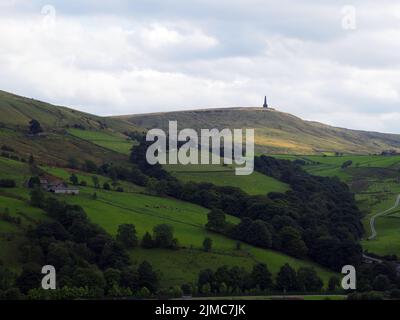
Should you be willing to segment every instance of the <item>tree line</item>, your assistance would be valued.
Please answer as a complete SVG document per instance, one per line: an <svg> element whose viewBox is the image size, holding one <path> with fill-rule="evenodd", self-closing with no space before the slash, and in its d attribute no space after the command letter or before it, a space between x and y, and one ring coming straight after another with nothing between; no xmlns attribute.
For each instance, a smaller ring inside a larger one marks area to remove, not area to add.
<svg viewBox="0 0 400 320"><path fill-rule="evenodd" d="M358 242L363 233L363 228L361 222L362 215L355 202L354 196L349 190L347 186L336 178L314 176L306 172L297 164L287 160L283 160L265 156L255 157L255 170L290 185L291 189L285 193L272 192L264 195L252 196L247 194L239 188L227 186L216 186L210 183L181 182L166 171L159 164L149 165L146 159L146 151L149 143L143 138L138 145L133 147L130 159L135 169L140 171L140 176L145 176L144 180L152 181L153 190L159 195L167 195L203 206L212 210L216 220L209 222L208 228L213 231L223 233L233 238L261 247L274 249L298 258L309 258L324 266L339 271L343 265L350 264L357 266L361 264L362 250ZM241 218L241 223L235 227L222 220L225 213Z"/></svg>

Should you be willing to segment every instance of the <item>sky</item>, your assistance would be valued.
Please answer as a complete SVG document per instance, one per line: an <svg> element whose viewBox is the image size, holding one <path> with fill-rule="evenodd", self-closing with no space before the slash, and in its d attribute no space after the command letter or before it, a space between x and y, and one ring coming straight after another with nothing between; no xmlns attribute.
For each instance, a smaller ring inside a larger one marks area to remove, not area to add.
<svg viewBox="0 0 400 320"><path fill-rule="evenodd" d="M313 120L341 127L385 132L400 133L400 2L384 0L325 1L303 0L141 0L129 1L83 0L47 1L0 0L0 89L22 95L100 115L114 115L220 107L261 106L265 94L271 106L308 120Z"/></svg>

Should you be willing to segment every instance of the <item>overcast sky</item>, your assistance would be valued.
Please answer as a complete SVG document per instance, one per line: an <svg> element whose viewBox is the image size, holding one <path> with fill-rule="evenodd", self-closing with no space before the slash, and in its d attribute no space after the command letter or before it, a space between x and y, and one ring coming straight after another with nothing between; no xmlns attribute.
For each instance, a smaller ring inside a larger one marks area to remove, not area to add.
<svg viewBox="0 0 400 320"><path fill-rule="evenodd" d="M126 1L84 0L46 1L0 0L0 89L101 115L112 115L213 107L260 106L266 94L270 105L303 118L349 128L400 133L400 1L342 1L333 0L318 1L296 0L144 0Z"/></svg>

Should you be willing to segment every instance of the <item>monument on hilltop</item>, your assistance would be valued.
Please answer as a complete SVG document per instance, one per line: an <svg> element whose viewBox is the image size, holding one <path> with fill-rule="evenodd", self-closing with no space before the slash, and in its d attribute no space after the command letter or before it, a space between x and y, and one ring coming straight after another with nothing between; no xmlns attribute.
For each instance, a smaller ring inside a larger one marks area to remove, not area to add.
<svg viewBox="0 0 400 320"><path fill-rule="evenodd" d="M263 108L268 108L267 99L265 95L264 100Z"/></svg>

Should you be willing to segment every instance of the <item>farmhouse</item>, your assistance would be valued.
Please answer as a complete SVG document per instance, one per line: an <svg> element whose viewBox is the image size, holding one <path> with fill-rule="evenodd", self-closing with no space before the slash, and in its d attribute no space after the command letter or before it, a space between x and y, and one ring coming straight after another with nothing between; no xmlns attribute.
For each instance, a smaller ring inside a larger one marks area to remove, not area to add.
<svg viewBox="0 0 400 320"><path fill-rule="evenodd" d="M50 175L44 175L39 178L41 188L46 191L48 192L52 192L58 194L66 194L75 195L79 194L79 188L75 187L69 187L66 183L59 179Z"/></svg>
<svg viewBox="0 0 400 320"><path fill-rule="evenodd" d="M50 192L53 192L57 194L65 194L78 195L79 193L79 189L75 187L59 186L54 186L56 187L51 187L47 190Z"/></svg>

